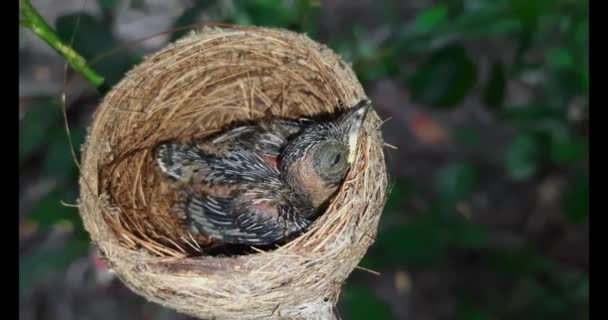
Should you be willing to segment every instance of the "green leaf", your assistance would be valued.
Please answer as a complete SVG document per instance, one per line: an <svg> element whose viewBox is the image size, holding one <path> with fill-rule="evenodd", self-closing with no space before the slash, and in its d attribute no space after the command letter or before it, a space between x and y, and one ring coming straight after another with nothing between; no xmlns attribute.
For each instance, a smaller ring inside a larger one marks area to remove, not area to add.
<svg viewBox="0 0 608 320"><path fill-rule="evenodd" d="M381 300L368 288L362 286L350 284L345 287L343 296L345 308L349 316L348 319L356 320L371 319L385 320L394 319L389 307L386 303Z"/></svg>
<svg viewBox="0 0 608 320"><path fill-rule="evenodd" d="M129 8L134 9L141 11L147 10L146 9L146 1L144 0L130 0L129 3Z"/></svg>
<svg viewBox="0 0 608 320"><path fill-rule="evenodd" d="M546 55L546 59L551 67L557 69L561 69L570 68L574 66L574 59L572 54L569 49L561 47L556 48L549 49Z"/></svg>
<svg viewBox="0 0 608 320"><path fill-rule="evenodd" d="M484 89L482 99L486 106L492 107L496 108L501 106L504 100L505 94L506 82L506 78L504 68L502 64L498 62L494 62L492 66L490 72L490 76L486 85Z"/></svg>
<svg viewBox="0 0 608 320"><path fill-rule="evenodd" d="M293 18L294 13L291 7L287 3L283 2L278 3L272 0L253 0L251 1L247 1L239 2L238 5L241 11L245 12L253 25L262 25L272 27L288 27Z"/></svg>
<svg viewBox="0 0 608 320"><path fill-rule="evenodd" d="M181 16L178 17L174 23L174 28L187 26L198 22L197 19L205 9L206 10L216 4L216 1L204 0L194 2L194 6L186 9ZM173 33L170 38L170 42L173 42L189 33L191 30L178 30Z"/></svg>
<svg viewBox="0 0 608 320"><path fill-rule="evenodd" d="M376 246L378 252L387 263L393 263L411 265L426 266L439 263L445 258L448 244L439 221L429 215L425 215L409 222L405 225L399 225L388 228L379 234Z"/></svg>
<svg viewBox="0 0 608 320"><path fill-rule="evenodd" d="M534 26L537 22L540 16L549 11L551 7L555 4L556 0L537 0L533 1L523 0L511 0L511 9L514 14L521 19L523 23L529 26Z"/></svg>
<svg viewBox="0 0 608 320"><path fill-rule="evenodd" d="M77 168L71 153L68 139L63 129L54 130L51 135L47 136L49 143L44 165L44 170L45 174L61 179L73 176L75 177L77 173ZM77 159L79 158L81 144L84 143L85 135L85 130L82 128L72 128L71 133L72 141Z"/></svg>
<svg viewBox="0 0 608 320"><path fill-rule="evenodd" d="M485 247L489 239L488 231L484 229L484 227L480 225L472 223L467 219L461 216L457 216L449 222L450 226L447 232L452 240L451 246L463 249L481 249Z"/></svg>
<svg viewBox="0 0 608 320"><path fill-rule="evenodd" d="M572 223L578 223L586 219L589 214L589 181L587 176L581 176L571 184L567 190L563 195L562 202L562 210L567 220Z"/></svg>
<svg viewBox="0 0 608 320"><path fill-rule="evenodd" d="M241 11L243 10L239 10L235 12L233 12L223 18L223 22L228 23L230 23L238 25L252 25L254 24L251 19L247 12Z"/></svg>
<svg viewBox="0 0 608 320"><path fill-rule="evenodd" d="M119 3L119 0L98 0L97 2L99 6L105 15L110 16L111 16Z"/></svg>
<svg viewBox="0 0 608 320"><path fill-rule="evenodd" d="M72 159L66 142L61 140L54 140L48 147L48 152L45 160L44 167L44 171L46 175L53 176L59 178L65 178L69 176L73 171L73 167L74 165L71 160Z"/></svg>
<svg viewBox="0 0 608 320"><path fill-rule="evenodd" d="M587 95L589 92L589 73L586 69L581 75L581 82L584 90Z"/></svg>
<svg viewBox="0 0 608 320"><path fill-rule="evenodd" d="M64 271L75 259L86 254L89 247L89 242L76 239L71 239L63 247L44 250L25 257L20 259L19 268L19 286L20 296L26 296L29 292L32 286L38 281L45 276L50 276L55 273Z"/></svg>
<svg viewBox="0 0 608 320"><path fill-rule="evenodd" d="M459 142L463 144L466 147L470 149L476 149L480 147L481 143L480 136L478 131L469 127L455 127L452 132L452 136Z"/></svg>
<svg viewBox="0 0 608 320"><path fill-rule="evenodd" d="M101 74L105 79L106 86L111 87L119 81L129 69L142 58L124 49L107 56L100 60L91 62L90 60L119 47L120 43L114 36L111 31L111 26L101 22L94 17L88 14L80 12L59 17L56 22L56 30L61 39L67 43L70 44L74 34L72 47L89 61L90 66Z"/></svg>
<svg viewBox="0 0 608 320"><path fill-rule="evenodd" d="M585 141L577 137L569 136L561 137L563 136L556 136L551 140L551 144L550 148L551 152L551 160L557 164L570 164L585 158L587 153L587 145Z"/></svg>
<svg viewBox="0 0 608 320"><path fill-rule="evenodd" d="M231 15L223 18L224 22L234 23L244 25L260 25L273 27L286 28L298 32L304 32L314 37L318 30L318 19L320 15L320 6L315 1L305 0L300 0L280 2L273 0L253 0L245 1L235 2L235 10L229 14Z"/></svg>
<svg viewBox="0 0 608 320"><path fill-rule="evenodd" d="M384 267L386 260L382 257L377 257L377 255L373 252L369 252L368 254L363 257L359 263L359 266L370 269L371 270L377 270L383 267Z"/></svg>
<svg viewBox="0 0 608 320"><path fill-rule="evenodd" d="M444 4L440 4L424 10L417 14L412 24L407 28L407 32L410 33L420 34L425 33L431 33L447 21L449 11L448 10L448 6Z"/></svg>
<svg viewBox="0 0 608 320"><path fill-rule="evenodd" d="M502 120L515 122L520 123L535 123L541 120L549 119L553 119L557 120L564 119L564 115L556 110L549 108L543 105L532 104L523 105L509 106L502 108L499 114Z"/></svg>
<svg viewBox="0 0 608 320"><path fill-rule="evenodd" d="M511 178L515 180L524 180L529 178L536 173L540 156L539 151L539 143L533 135L526 133L521 133L515 137L507 149L506 154L506 169Z"/></svg>
<svg viewBox="0 0 608 320"><path fill-rule="evenodd" d="M403 179L399 178L392 184L388 198L385 208L385 212L400 212L409 198L412 192L412 188L411 184Z"/></svg>
<svg viewBox="0 0 608 320"><path fill-rule="evenodd" d="M61 111L59 107L59 102L56 98L46 97L35 99L25 105L24 118L20 121L19 140L19 158L21 162L28 157L35 151L41 148L43 144L48 143L48 131L59 122L61 115Z"/></svg>
<svg viewBox="0 0 608 320"><path fill-rule="evenodd" d="M329 46L346 62L352 62L354 58L354 52L352 43L351 39L343 38L333 39L329 41Z"/></svg>
<svg viewBox="0 0 608 320"><path fill-rule="evenodd" d="M489 313L479 306L475 304L470 303L466 303L460 305L457 310L456 320L491 320L495 318Z"/></svg>
<svg viewBox="0 0 608 320"><path fill-rule="evenodd" d="M373 56L368 59L358 59L352 64L355 71L359 76L360 81L365 84L371 81L377 81L382 79L394 77L398 75L400 71L400 67L397 63L397 60L390 57Z"/></svg>
<svg viewBox="0 0 608 320"><path fill-rule="evenodd" d="M453 106L461 102L475 84L477 77L477 70L475 65L468 56L464 48L459 46L443 48L431 56L416 72L409 80L409 85L412 91L412 98L418 102L437 107L446 107Z"/></svg>
<svg viewBox="0 0 608 320"><path fill-rule="evenodd" d="M581 95L585 94L585 84L580 81L580 74L575 68L568 69L549 69L544 76L545 80L540 84L542 89L540 97L545 105L553 109L558 110L564 115L566 115L566 110L571 104L572 98Z"/></svg>
<svg viewBox="0 0 608 320"><path fill-rule="evenodd" d="M532 276L548 272L553 266L552 262L528 248L508 248L504 249L499 249L495 250L489 254L490 263L496 270L519 276Z"/></svg>
<svg viewBox="0 0 608 320"><path fill-rule="evenodd" d="M452 19L443 16L443 6L438 6L436 10L431 10L427 18L429 22L420 24L431 26L428 33L415 32L419 29L423 31L429 30L422 28L414 29L415 24L409 25L398 32L392 41L401 55L409 55L414 54L425 55L440 48L468 39L476 38L493 37L510 34L520 31L521 27L521 22L511 15L507 14L508 8L504 1L497 0L482 4L478 9L464 11Z"/></svg>
<svg viewBox="0 0 608 320"><path fill-rule="evenodd" d="M354 45L356 46L356 50L358 58L372 58L375 52L375 48L370 44L368 39L370 38L366 30L360 25L354 25L353 28Z"/></svg>
<svg viewBox="0 0 608 320"><path fill-rule="evenodd" d="M97 20L93 15L81 12L77 13L61 16L56 20L56 29L61 39L67 43L74 39L72 46L87 59L96 55L113 49L120 44L110 31L110 27Z"/></svg>
<svg viewBox="0 0 608 320"><path fill-rule="evenodd" d="M28 215L28 218L38 224L47 226L63 222L70 222L74 226L78 228L81 224L81 221L77 209L61 205L61 201L65 201L67 202L74 201L75 197L72 193L59 190L54 190L43 198L32 210Z"/></svg>
<svg viewBox="0 0 608 320"><path fill-rule="evenodd" d="M319 21L321 14L321 3L313 0L297 0L294 7L295 15L295 22L291 24L295 31L301 32L305 32L310 37L314 39L317 37L319 30Z"/></svg>
<svg viewBox="0 0 608 320"><path fill-rule="evenodd" d="M460 201L467 199L473 192L477 186L479 179L479 173L476 167L467 163L454 163L442 168L435 180L436 189L443 202L451 204L455 204Z"/></svg>
<svg viewBox="0 0 608 320"><path fill-rule="evenodd" d="M585 278L581 279L574 284L574 288L569 292L573 295L572 299L578 301L588 301L589 297L589 281L588 277L583 277Z"/></svg>
<svg viewBox="0 0 608 320"><path fill-rule="evenodd" d="M589 68L589 19L583 19L578 25L574 37L574 42L577 49L576 51L579 55L581 72L583 73L588 72Z"/></svg>
<svg viewBox="0 0 608 320"><path fill-rule="evenodd" d="M446 31L456 35L460 39L464 38L498 36L518 32L521 28L521 22L510 14L504 14L509 11L504 1L494 0L485 3L477 9L465 11L454 19L454 22L445 26Z"/></svg>

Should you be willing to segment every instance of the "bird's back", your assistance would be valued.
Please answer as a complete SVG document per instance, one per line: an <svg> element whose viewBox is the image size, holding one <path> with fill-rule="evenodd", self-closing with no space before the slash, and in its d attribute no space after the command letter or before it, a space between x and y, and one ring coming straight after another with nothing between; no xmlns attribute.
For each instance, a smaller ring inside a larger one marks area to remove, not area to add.
<svg viewBox="0 0 608 320"><path fill-rule="evenodd" d="M239 126L188 145L172 143L161 144L157 149L157 160L161 169L183 183L186 189L187 199L179 205L190 226L190 230L230 243L261 245L273 243L306 228L311 222L307 219L315 209L304 202L282 181L278 163L281 150L293 135L298 133L305 125L302 121L278 120L271 120L252 125Z"/></svg>

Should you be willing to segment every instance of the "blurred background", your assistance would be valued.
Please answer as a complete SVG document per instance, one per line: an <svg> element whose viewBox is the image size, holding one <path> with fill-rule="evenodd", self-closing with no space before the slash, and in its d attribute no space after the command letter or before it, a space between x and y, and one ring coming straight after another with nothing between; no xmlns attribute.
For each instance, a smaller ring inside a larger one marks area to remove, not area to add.
<svg viewBox="0 0 608 320"><path fill-rule="evenodd" d="M588 147L589 35L588 1L582 0L393 0L270 1L60 0L34 0L30 1L67 42L73 37L75 50L94 62L92 66L113 85L144 56L187 33L170 29L198 22L217 22L282 27L301 32L332 48L352 64L384 122L382 128L387 145L385 150L391 177L391 194L381 221L378 239L360 265L381 274L355 270L343 289L338 311L343 319L473 319L587 319L589 315L589 222ZM78 171L71 158L60 107L65 61L26 28L19 28L20 137L19 142L19 192L20 320L150 319L191 319L146 301L125 288L94 255L76 209ZM70 70L66 105L77 156L93 111L102 96L81 77ZM147 36L167 30L171 31L139 42Z"/></svg>

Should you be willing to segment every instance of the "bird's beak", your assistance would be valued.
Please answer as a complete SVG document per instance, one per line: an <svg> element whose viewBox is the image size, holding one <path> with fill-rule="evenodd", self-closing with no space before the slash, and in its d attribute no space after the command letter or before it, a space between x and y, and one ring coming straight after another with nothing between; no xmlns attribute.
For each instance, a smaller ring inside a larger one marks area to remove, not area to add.
<svg viewBox="0 0 608 320"><path fill-rule="evenodd" d="M349 115L346 117L357 119L361 119L361 120L365 119L366 116L368 112L371 108L371 101L367 99L363 99L353 107L349 111Z"/></svg>
<svg viewBox="0 0 608 320"><path fill-rule="evenodd" d="M349 147L349 153L348 162L351 163L353 162L356 154L358 138L361 131L361 128L371 107L371 100L364 99L348 111L348 113L344 115L343 122L345 126L346 130L345 134L346 134Z"/></svg>

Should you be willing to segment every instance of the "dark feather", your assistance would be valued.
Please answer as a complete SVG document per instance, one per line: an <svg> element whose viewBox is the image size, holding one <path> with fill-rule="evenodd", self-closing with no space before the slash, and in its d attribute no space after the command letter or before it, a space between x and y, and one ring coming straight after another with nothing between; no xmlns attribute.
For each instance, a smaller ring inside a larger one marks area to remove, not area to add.
<svg viewBox="0 0 608 320"><path fill-rule="evenodd" d="M287 212L283 206L277 206L271 209L278 210L276 214L268 214L250 201L240 199L218 198L204 195L189 198L185 207L186 215L199 232L210 237L219 239L227 243L254 245L265 245L274 243L296 233L305 230L311 222L294 212ZM296 210L292 206L291 211Z"/></svg>
<svg viewBox="0 0 608 320"><path fill-rule="evenodd" d="M182 179L185 175L189 173L191 167L204 166L204 163L198 149L189 145L168 142L159 145L155 150L155 157L160 168L164 173L176 179Z"/></svg>

